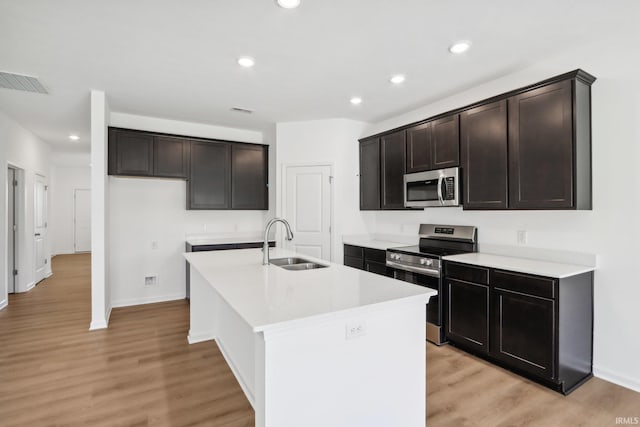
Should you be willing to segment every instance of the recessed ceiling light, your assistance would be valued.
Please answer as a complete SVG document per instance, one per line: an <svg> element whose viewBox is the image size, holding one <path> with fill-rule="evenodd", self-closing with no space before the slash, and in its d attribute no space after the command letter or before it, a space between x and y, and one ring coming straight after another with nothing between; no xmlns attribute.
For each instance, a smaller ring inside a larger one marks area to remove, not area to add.
<svg viewBox="0 0 640 427"><path fill-rule="evenodd" d="M362 98L358 97L352 97L350 100L351 104L356 105L358 105L362 103Z"/></svg>
<svg viewBox="0 0 640 427"><path fill-rule="evenodd" d="M458 54L462 53L466 51L470 48L471 44L469 41L460 41L455 43L448 48L451 53Z"/></svg>
<svg viewBox="0 0 640 427"><path fill-rule="evenodd" d="M300 0L276 0L277 4L281 7L287 9L292 9L298 7L300 4Z"/></svg>
<svg viewBox="0 0 640 427"><path fill-rule="evenodd" d="M390 82L394 84L399 84L404 82L405 80L405 76L403 75L395 75L390 78Z"/></svg>
<svg viewBox="0 0 640 427"><path fill-rule="evenodd" d="M69 135L69 139L73 141L78 141L80 139L78 135L72 134L73 135Z"/></svg>
<svg viewBox="0 0 640 427"><path fill-rule="evenodd" d="M246 57L240 57L237 62L240 66L248 68L251 67L255 65L255 62L253 58L244 56Z"/></svg>

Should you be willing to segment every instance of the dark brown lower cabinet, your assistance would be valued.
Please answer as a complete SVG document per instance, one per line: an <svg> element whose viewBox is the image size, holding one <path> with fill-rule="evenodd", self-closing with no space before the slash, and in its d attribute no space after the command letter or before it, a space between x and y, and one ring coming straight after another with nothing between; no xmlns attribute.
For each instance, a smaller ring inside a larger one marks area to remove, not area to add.
<svg viewBox="0 0 640 427"><path fill-rule="evenodd" d="M447 305L445 310L447 318L446 334L451 338L459 340L475 350L481 352L489 352L489 287L486 285L449 279L446 283L446 292L448 296Z"/></svg>
<svg viewBox="0 0 640 427"><path fill-rule="evenodd" d="M555 332L554 301L544 298L497 289L492 292L493 339L491 345L491 355L513 366L536 375L549 379L553 378L553 358L555 346Z"/></svg>
<svg viewBox="0 0 640 427"><path fill-rule="evenodd" d="M391 272L386 265L386 252L387 251L345 244L344 247L344 256L343 265L371 272L380 275L391 276Z"/></svg>
<svg viewBox="0 0 640 427"><path fill-rule="evenodd" d="M446 261L445 266L445 323L446 337L450 343L540 383L561 393L568 394L592 376L593 334L593 272L582 273L569 277L553 278Z"/></svg>

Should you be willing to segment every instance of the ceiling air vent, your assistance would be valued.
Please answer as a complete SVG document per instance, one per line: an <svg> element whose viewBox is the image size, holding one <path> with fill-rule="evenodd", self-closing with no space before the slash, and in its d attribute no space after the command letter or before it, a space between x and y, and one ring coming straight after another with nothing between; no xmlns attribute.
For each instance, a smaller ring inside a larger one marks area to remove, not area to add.
<svg viewBox="0 0 640 427"><path fill-rule="evenodd" d="M253 112L252 110L244 108L238 107L233 107L232 106L231 111L248 114L252 114Z"/></svg>
<svg viewBox="0 0 640 427"><path fill-rule="evenodd" d="M47 91L37 78L29 76L0 71L0 88L12 89L17 90L47 94Z"/></svg>

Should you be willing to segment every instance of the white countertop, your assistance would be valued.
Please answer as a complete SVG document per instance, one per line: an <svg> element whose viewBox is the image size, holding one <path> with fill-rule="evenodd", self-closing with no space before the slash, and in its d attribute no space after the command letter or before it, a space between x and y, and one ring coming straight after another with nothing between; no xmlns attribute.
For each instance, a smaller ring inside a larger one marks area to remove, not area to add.
<svg viewBox="0 0 640 427"><path fill-rule="evenodd" d="M416 299L426 304L431 296L438 293L433 290L383 276L328 262L278 248L271 248L271 259L296 256L329 266L325 268L301 271L290 271L274 265L262 266L262 253L260 249L185 253L185 258L238 314L257 332L273 325L369 306Z"/></svg>
<svg viewBox="0 0 640 427"><path fill-rule="evenodd" d="M469 253L457 255L452 255L443 257L444 260L506 270L556 278L564 278L588 272L595 270L595 267L583 265L559 263L523 258L512 257L482 253Z"/></svg>
<svg viewBox="0 0 640 427"><path fill-rule="evenodd" d="M385 250L396 247L410 246L410 244L397 242L379 240L363 238L359 238L343 237L343 244L358 246L375 249L381 250Z"/></svg>

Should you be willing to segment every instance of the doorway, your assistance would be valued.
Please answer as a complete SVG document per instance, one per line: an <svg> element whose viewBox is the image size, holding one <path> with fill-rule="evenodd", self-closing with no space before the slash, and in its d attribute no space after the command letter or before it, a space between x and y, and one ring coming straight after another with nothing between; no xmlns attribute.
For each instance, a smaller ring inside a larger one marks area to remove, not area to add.
<svg viewBox="0 0 640 427"><path fill-rule="evenodd" d="M7 266L6 270L7 274L7 289L9 294L16 293L17 257L17 232L18 228L17 219L17 198L18 174L15 168L8 167L7 186Z"/></svg>
<svg viewBox="0 0 640 427"><path fill-rule="evenodd" d="M36 284L43 280L47 274L46 268L47 266L46 248L47 218L47 194L48 188L46 184L46 179L43 175L36 174L34 188L34 236L35 258L35 282Z"/></svg>
<svg viewBox="0 0 640 427"><path fill-rule="evenodd" d="M75 253L90 252L91 250L91 198L89 189L76 189L74 192L74 249Z"/></svg>
<svg viewBox="0 0 640 427"><path fill-rule="evenodd" d="M285 247L300 253L329 261L331 260L332 238L331 234L332 226L332 166L327 164L318 165L284 165L284 177L283 206L284 216L290 223L294 236L293 241L285 241Z"/></svg>

